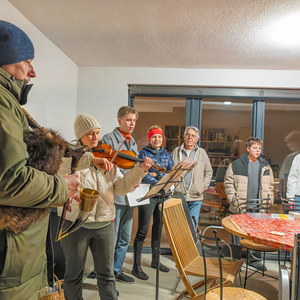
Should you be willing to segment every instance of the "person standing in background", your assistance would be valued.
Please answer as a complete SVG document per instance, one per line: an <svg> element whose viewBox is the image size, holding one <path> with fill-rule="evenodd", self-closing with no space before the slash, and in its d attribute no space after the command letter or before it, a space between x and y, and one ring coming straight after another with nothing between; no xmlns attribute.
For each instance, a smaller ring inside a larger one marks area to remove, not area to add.
<svg viewBox="0 0 300 300"><path fill-rule="evenodd" d="M272 204L274 200L274 192L273 194L274 182L273 173L268 161L261 153L261 148L263 143L259 138L251 137L246 142L247 152L238 159L232 162L227 169L224 182L225 192L230 203L230 207L229 210L233 213L240 213L238 202L239 199L265 199L270 198ZM249 265L262 270L263 266L260 251L250 251L250 260ZM237 237L238 242L241 238ZM265 271L268 270L264 266Z"/></svg>
<svg viewBox="0 0 300 300"><path fill-rule="evenodd" d="M116 196L115 194L114 199L116 209L115 228L115 243L114 266L114 273L117 281L131 284L135 281L133 278L123 273L122 269L126 255L131 236L133 217L134 207L129 207L127 196ZM135 127L139 114L137 110L129 106L122 106L118 111L117 115L119 127L117 127L110 133L103 136L102 141L117 150L123 142L120 150L126 150L133 151L138 157L138 151L136 143L134 139L131 135ZM129 170L120 169L123 175Z"/></svg>
<svg viewBox="0 0 300 300"><path fill-rule="evenodd" d="M280 167L279 175L280 183L280 188L281 194L283 198L287 198L287 182L291 167L294 159L300 152L300 131L295 130L291 132L285 137L285 141L288 147L292 153L288 154L285 158L281 166ZM291 186L290 189L291 191Z"/></svg>
<svg viewBox="0 0 300 300"><path fill-rule="evenodd" d="M299 154L297 155L296 155L292 162L292 163L288 177L287 182L287 187L286 198L289 199L295 199L299 204L300 200L300 154Z"/></svg>
<svg viewBox="0 0 300 300"><path fill-rule="evenodd" d="M188 206L191 217L195 217L196 221L199 222L200 213L203 197L203 192L209 187L213 172L209 158L204 149L200 148L197 144L199 137L199 128L192 126L188 126L190 127L186 127L184 134L184 142L181 146L174 149L172 153L172 158L175 166L186 157L190 158L199 163L184 177L184 181L177 185L174 195L175 197L177 193L182 193L184 196ZM193 221L194 229L196 233L196 226Z"/></svg>

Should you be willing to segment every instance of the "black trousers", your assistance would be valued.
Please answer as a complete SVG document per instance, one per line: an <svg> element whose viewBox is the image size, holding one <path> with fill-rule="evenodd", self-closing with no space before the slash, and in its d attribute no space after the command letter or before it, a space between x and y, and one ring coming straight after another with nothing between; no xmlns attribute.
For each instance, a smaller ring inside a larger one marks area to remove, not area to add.
<svg viewBox="0 0 300 300"><path fill-rule="evenodd" d="M154 216L153 217L151 243L152 251L157 243L159 238L160 216L159 204L161 203L160 198L156 197L154 198L150 198L150 204L142 205L138 207L138 229L135 238L134 242L144 242L145 239L147 235L151 218L152 214Z"/></svg>

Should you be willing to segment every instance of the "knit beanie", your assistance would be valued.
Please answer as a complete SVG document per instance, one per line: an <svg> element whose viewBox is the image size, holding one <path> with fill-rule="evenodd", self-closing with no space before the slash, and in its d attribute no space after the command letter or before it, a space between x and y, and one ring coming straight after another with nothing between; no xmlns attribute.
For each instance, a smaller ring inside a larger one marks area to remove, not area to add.
<svg viewBox="0 0 300 300"><path fill-rule="evenodd" d="M78 140L84 136L86 134L94 129L98 128L101 129L101 127L99 123L95 118L90 115L86 114L81 114L77 116L77 117L74 124L74 131L75 135Z"/></svg>
<svg viewBox="0 0 300 300"><path fill-rule="evenodd" d="M25 32L16 26L6 21L0 20L0 66L12 64L34 58L34 47L31 41Z"/></svg>

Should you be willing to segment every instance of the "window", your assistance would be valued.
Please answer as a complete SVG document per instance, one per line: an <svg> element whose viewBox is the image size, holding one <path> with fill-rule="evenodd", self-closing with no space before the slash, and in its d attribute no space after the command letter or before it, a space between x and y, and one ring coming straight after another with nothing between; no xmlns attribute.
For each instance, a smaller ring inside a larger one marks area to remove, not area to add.
<svg viewBox="0 0 300 300"><path fill-rule="evenodd" d="M139 112L139 117L133 135L137 143L139 152L149 143L147 133L148 128L153 125L159 125L163 130L166 137L166 147L167 151L172 152L174 148L180 145L181 139L181 133L185 125L185 113L186 99L180 98L170 98L162 97L164 98L155 97L151 98L141 97L135 97L134 106Z"/></svg>
<svg viewBox="0 0 300 300"><path fill-rule="evenodd" d="M239 100L226 100L227 102L231 102L231 104L224 104L224 100L215 100L203 99L202 104L201 144L201 145L206 151L210 159L213 170L213 180L223 181L227 167L231 161L237 158L242 154L246 152L245 142L251 135L251 124L252 108L251 110L252 101L248 100L243 101Z"/></svg>

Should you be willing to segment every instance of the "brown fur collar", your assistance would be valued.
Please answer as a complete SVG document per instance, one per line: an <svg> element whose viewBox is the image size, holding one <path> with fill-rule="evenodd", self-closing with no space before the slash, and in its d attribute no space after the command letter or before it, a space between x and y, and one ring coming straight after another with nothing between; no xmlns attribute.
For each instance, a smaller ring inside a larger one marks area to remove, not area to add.
<svg viewBox="0 0 300 300"><path fill-rule="evenodd" d="M26 143L29 156L26 164L51 175L57 174L64 155L69 149L69 145L58 133L53 130L47 130L43 128L41 129L36 129L25 134L24 137L24 142ZM37 208L23 208L7 206L0 206L0 230L6 229L15 233L16 234L43 219L50 212L50 208L39 209Z"/></svg>

